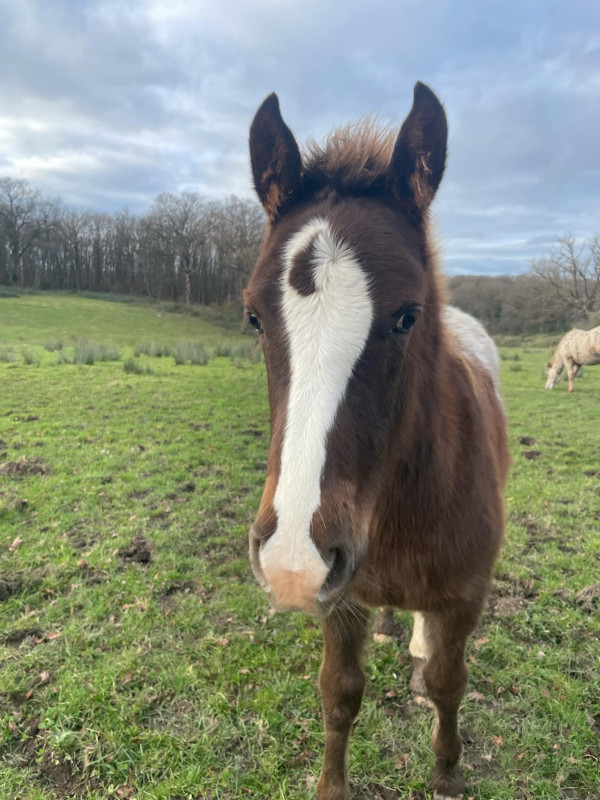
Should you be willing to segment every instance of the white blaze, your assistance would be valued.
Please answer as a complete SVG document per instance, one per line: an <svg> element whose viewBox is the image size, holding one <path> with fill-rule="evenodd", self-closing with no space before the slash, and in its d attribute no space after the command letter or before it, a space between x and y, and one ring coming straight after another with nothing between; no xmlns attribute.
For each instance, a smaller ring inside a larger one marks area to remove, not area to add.
<svg viewBox="0 0 600 800"><path fill-rule="evenodd" d="M373 313L367 277L349 246L340 241L324 219L315 218L291 238L283 253L284 268L281 278L283 319L288 342L290 365L290 387L279 477L273 503L277 516L277 530L260 552L261 565L268 577L269 569L311 574L315 586L321 586L329 570L310 537L311 520L320 503L322 474L326 459L326 441L353 370L363 350L370 330ZM309 246L315 291L307 296L300 294L289 282L295 257Z"/></svg>

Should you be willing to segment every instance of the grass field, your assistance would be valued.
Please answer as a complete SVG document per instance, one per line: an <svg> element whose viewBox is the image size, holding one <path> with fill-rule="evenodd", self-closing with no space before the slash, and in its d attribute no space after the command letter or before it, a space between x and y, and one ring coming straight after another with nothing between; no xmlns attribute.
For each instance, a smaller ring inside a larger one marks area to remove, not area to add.
<svg viewBox="0 0 600 800"><path fill-rule="evenodd" d="M135 306L69 297L34 295L0 300L0 799L39 800L62 797L180 800L299 800L312 797L321 764L324 737L316 681L321 649L319 625L302 615L272 615L248 568L246 538L262 489L269 435L265 371L235 324L220 325L217 316L174 314L150 305ZM539 339L500 349L514 466L507 492L507 541L484 617L469 649L470 682L461 717L465 769L471 783L467 796L481 800L599 800L600 788L600 368L586 369L570 397L563 383L550 393L543 390L542 367L550 350ZM429 744L433 711L408 691L409 616L397 615L397 638L372 644L367 667L368 687L351 746L350 769L354 800L423 799L433 759ZM207 365L177 364L174 354L181 343L201 343L211 352ZM112 359L88 364L70 363L81 342L112 350ZM164 346L171 355L153 358L149 343ZM140 366L140 373L123 369L128 360Z"/></svg>

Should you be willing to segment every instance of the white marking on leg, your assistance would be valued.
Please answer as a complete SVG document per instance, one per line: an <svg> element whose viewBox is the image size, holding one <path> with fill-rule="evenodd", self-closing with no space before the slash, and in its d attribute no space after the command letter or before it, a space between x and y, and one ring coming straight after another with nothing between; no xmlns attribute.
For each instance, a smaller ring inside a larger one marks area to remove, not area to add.
<svg viewBox="0 0 600 800"><path fill-rule="evenodd" d="M311 520L320 503L322 474L326 460L326 441L353 370L365 346L371 325L373 314L367 277L350 248L335 235L326 220L317 218L306 225L290 240L283 253L284 270L281 277L283 318L288 342L290 365L290 381L287 414L278 482L273 502L277 517L277 530L260 552L261 565L267 577L270 571L312 574L320 588L330 569L321 557L310 535ZM307 296L300 294L290 283L289 279L295 256L310 245L315 292Z"/></svg>
<svg viewBox="0 0 600 800"><path fill-rule="evenodd" d="M419 658L424 660L428 660L430 653L430 649L426 639L425 624L425 619L422 613L418 612L414 612L414 621L412 637L409 646L409 652L413 658Z"/></svg>

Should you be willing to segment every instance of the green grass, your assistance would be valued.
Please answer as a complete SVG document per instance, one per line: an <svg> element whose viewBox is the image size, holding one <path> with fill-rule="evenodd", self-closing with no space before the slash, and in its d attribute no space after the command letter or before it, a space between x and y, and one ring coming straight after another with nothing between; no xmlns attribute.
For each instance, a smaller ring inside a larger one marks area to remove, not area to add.
<svg viewBox="0 0 600 800"><path fill-rule="evenodd" d="M247 565L247 531L258 505L265 473L269 421L264 363L252 363L254 343L231 324L135 305L61 296L29 295L1 300L0 351L24 347L38 356L41 366L0 361L0 798L47 800L56 797L231 800L246 798L312 798L322 759L323 737L317 679L322 644L318 624L302 615L271 615ZM480 800L590 800L598 797L600 747L600 622L593 598L578 600L579 591L597 582L600 553L600 368L587 368L570 396L563 382L550 393L543 390L542 370L550 348L527 345L500 351L514 465L507 493L507 541L486 613L469 649L470 683L461 716L470 797ZM368 687L351 746L350 763L353 800L422 798L433 762L429 741L433 714L409 693L408 616L398 615L407 640L373 643L367 665ZM80 337L119 349L123 360L53 366L58 357L69 360ZM204 365L181 364L157 351L184 342L201 342L214 356ZM132 356L142 342L155 342L156 349ZM154 373L127 372L129 359ZM63 351L47 352L45 342L63 341Z"/></svg>

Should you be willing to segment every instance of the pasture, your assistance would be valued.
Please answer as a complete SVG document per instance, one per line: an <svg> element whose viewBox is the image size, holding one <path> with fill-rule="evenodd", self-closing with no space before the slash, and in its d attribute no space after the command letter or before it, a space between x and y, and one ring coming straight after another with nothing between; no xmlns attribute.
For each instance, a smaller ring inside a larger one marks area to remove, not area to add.
<svg viewBox="0 0 600 800"><path fill-rule="evenodd" d="M0 298L0 797L34 800L69 797L135 800L302 800L313 795L324 747L317 679L322 644L318 623L302 615L272 615L247 563L247 536L263 487L269 423L264 365L258 360L253 339L232 318L201 310L196 317L149 304L133 305L54 295ZM564 383L545 393L542 369L556 341L540 338L500 343L513 466L506 496L506 543L483 619L469 646L470 681L461 715L465 772L471 783L467 796L481 800L597 800L600 792L600 367L585 368L570 396ZM428 702L409 693L409 616L397 614L395 636L371 643L365 698L351 742L350 774L354 800L424 800L433 756L429 745L433 717ZM77 348L86 345L95 353L94 363L72 363ZM193 359L199 343L205 358Z"/></svg>

